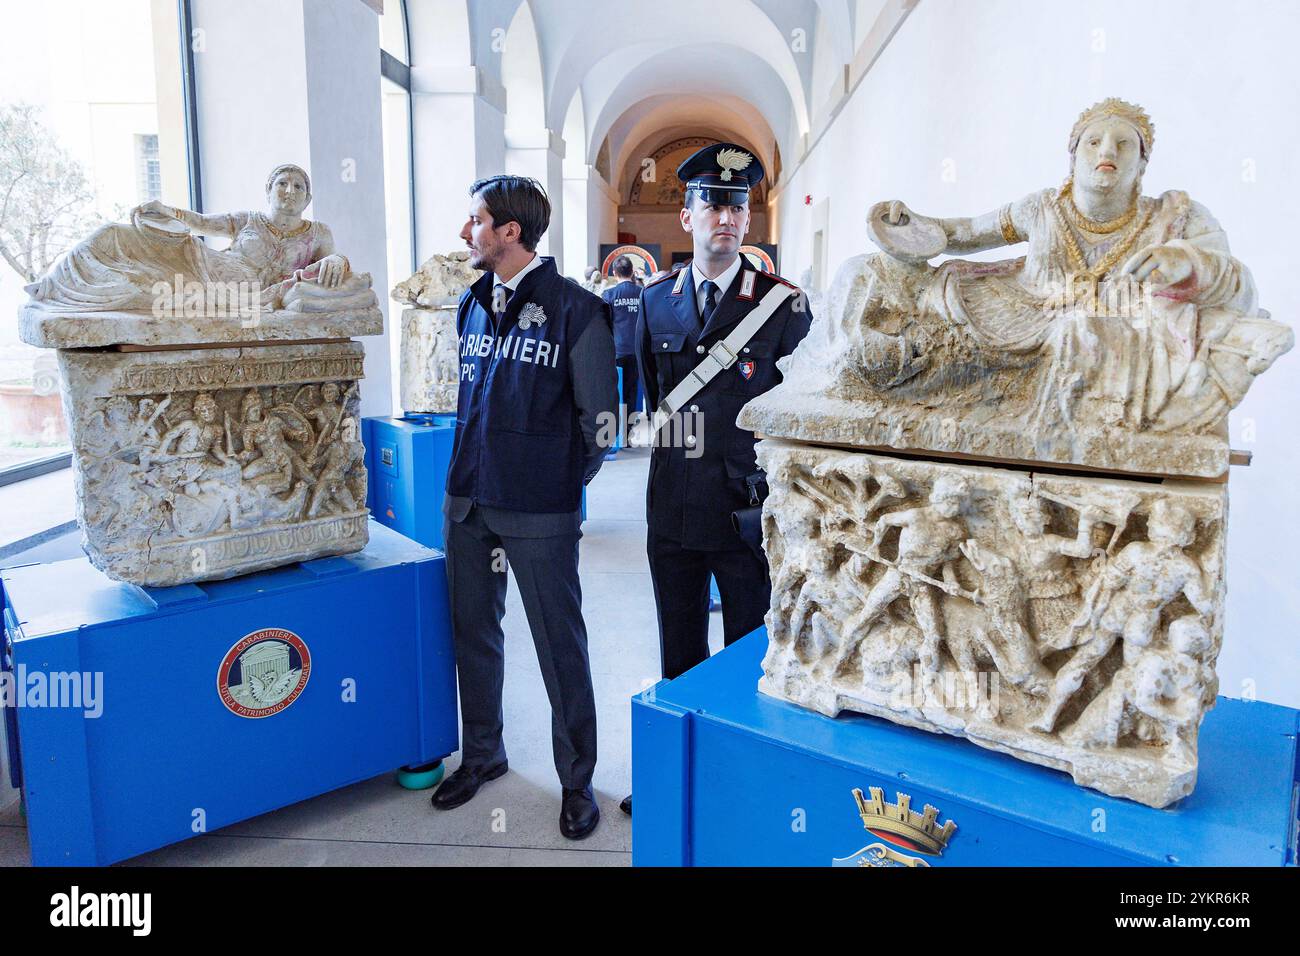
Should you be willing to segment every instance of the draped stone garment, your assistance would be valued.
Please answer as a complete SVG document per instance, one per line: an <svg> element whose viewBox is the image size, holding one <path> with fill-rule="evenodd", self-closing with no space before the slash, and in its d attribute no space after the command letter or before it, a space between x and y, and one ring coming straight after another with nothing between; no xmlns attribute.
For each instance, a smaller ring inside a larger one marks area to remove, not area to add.
<svg viewBox="0 0 1300 956"><path fill-rule="evenodd" d="M53 310L151 312L159 300L159 283L170 289L179 277L183 283L243 283L246 289L260 292L265 307L304 311L335 311L373 306L369 274L349 274L337 288L328 289L314 281L317 264L331 246L328 227L313 220L288 236L275 231L266 216L255 211L225 214L222 232L233 237L229 249L216 251L190 233L170 233L140 225L114 223L101 227L63 256L41 280L26 287L33 300Z"/></svg>
<svg viewBox="0 0 1300 956"><path fill-rule="evenodd" d="M1024 414L1045 427L1082 418L1130 428L1162 430L1212 428L1241 400L1254 377L1291 346L1291 330L1258 310L1251 272L1230 254L1226 235L1208 211L1179 190L1140 199L1134 225L1100 237L1077 230L1052 208L1058 191L1046 188L1012 204L1028 247L1025 257L993 263L952 259L935 266L904 264L886 255L858 256L844 264L828 298L828 313L792 357L790 379L825 380L829 369L835 393L852 398L866 388L927 404L983 406L990 415ZM1146 247L1166 244L1185 250L1193 261L1193 277L1152 295L1118 273L1130 256ZM1121 244L1125 247L1092 286L1070 254L1065 230L1071 233L1090 271Z"/></svg>

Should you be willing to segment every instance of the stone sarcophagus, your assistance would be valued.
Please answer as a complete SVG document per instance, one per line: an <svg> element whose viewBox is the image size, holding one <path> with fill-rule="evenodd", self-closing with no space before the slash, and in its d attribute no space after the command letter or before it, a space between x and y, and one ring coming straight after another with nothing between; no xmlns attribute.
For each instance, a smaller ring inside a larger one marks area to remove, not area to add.
<svg viewBox="0 0 1300 956"><path fill-rule="evenodd" d="M1224 484L1171 481L1151 483L906 459L768 440L758 447L772 489L763 522L774 588L761 690L833 716L844 710L870 713L925 730L961 735L985 747L1070 772L1078 783L1161 807L1191 792L1195 781L1198 728L1203 711L1213 704L1217 688L1214 666L1222 641L1226 500Z"/></svg>
<svg viewBox="0 0 1300 956"><path fill-rule="evenodd" d="M876 204L868 228L884 254L856 257L842 266L807 337L785 363L783 383L744 407L737 423L764 436L758 452L770 484L763 529L774 582L761 690L830 715L853 709L944 734L1070 772L1078 783L1161 808L1191 792L1196 780L1198 727L1216 696L1215 664L1223 638L1228 469L1227 416L1254 380L1294 345L1292 330L1258 308L1253 280L1210 212L1179 191L1144 198L1139 190L1155 132L1143 110L1108 99L1081 114L1070 134L1071 179L971 220L917 216L900 201ZM928 264L938 254L1023 244L1023 259Z"/></svg>
<svg viewBox="0 0 1300 956"><path fill-rule="evenodd" d="M400 397L403 410L408 414L434 413L439 414L456 413L459 377L459 356L456 312L460 297L482 273L470 266L468 252L454 252L449 254L431 256L414 275L395 286L390 294L393 300L408 305L402 312L400 350Z"/></svg>
<svg viewBox="0 0 1300 956"><path fill-rule="evenodd" d="M154 586L223 578L300 560L361 550L367 542L366 473L358 426L363 350L358 342L342 341L322 344L132 352L60 350L65 406L71 425L79 522L92 563L114 578Z"/></svg>
<svg viewBox="0 0 1300 956"><path fill-rule="evenodd" d="M269 211L206 215L150 203L135 210L131 223L106 225L67 253L29 292L32 297L19 316L24 341L58 349L64 409L70 425L78 520L90 561L112 578L140 585L163 586L226 578L295 561L360 551L368 543L365 454L359 432L363 347L350 336L382 334L382 317L367 274L353 273L324 225L298 216L311 196L307 174L293 165L274 170L266 183ZM230 249L212 250L193 233L230 237Z"/></svg>

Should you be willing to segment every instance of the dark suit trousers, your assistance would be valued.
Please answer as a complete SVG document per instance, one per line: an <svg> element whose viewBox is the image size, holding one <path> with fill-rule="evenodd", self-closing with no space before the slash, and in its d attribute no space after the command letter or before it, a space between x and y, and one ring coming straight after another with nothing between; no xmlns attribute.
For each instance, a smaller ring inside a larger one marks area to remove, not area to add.
<svg viewBox="0 0 1300 956"><path fill-rule="evenodd" d="M667 538L650 533L647 548L659 619L662 676L668 680L676 677L708 658L709 576L716 578L722 602L725 645L729 646L761 625L770 602L770 584L767 566L748 548L719 551L690 550Z"/></svg>
<svg viewBox="0 0 1300 956"><path fill-rule="evenodd" d="M639 377L637 360L634 355L617 358L616 364L623 372L621 402L626 408L626 414L628 418L638 410Z"/></svg>
<svg viewBox="0 0 1300 956"><path fill-rule="evenodd" d="M507 760L503 740L504 637L501 626L508 578L501 561L502 550L518 585L552 711L553 755L561 786L578 790L590 784L596 760L596 714L578 572L578 530L546 537L516 537L494 533L479 508L473 508L463 521L445 520L444 529L462 722L462 765L488 767Z"/></svg>

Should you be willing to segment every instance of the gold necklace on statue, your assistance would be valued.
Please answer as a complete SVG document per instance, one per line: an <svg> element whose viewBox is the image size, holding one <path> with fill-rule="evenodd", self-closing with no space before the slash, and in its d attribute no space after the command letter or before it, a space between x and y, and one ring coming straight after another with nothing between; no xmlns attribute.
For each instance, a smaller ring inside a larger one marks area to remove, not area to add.
<svg viewBox="0 0 1300 956"><path fill-rule="evenodd" d="M283 229L275 225L271 217L259 212L257 215L267 230L278 239L293 238L307 231L312 223L308 220L302 220L299 225L290 229Z"/></svg>
<svg viewBox="0 0 1300 956"><path fill-rule="evenodd" d="M1058 196L1062 201L1062 208L1069 220L1078 228L1089 233L1105 235L1118 231L1130 223L1137 213L1138 205L1136 196L1127 211L1114 219L1103 221L1093 220L1082 213L1075 202L1072 191L1072 181L1068 180L1062 186Z"/></svg>
<svg viewBox="0 0 1300 956"><path fill-rule="evenodd" d="M1131 221L1136 218L1136 222L1129 233L1121 239L1094 265L1089 268L1086 258L1067 221L1068 217L1059 194L1051 200L1050 206L1057 218L1062 238L1075 273L1097 282L1130 253L1137 240L1148 224L1154 207L1139 200L1128 215Z"/></svg>

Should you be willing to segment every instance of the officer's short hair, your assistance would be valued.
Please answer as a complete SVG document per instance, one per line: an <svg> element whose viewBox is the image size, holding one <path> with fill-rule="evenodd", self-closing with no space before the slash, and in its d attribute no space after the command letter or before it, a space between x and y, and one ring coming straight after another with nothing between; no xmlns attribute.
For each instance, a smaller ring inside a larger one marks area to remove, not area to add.
<svg viewBox="0 0 1300 956"><path fill-rule="evenodd" d="M634 273L634 267L630 258L625 255L620 255L614 261L611 268L612 273L616 276L622 278L631 278Z"/></svg>
<svg viewBox="0 0 1300 956"><path fill-rule="evenodd" d="M481 195L496 228L516 221L521 227L520 243L530 252L535 251L537 243L548 228L552 207L543 186L535 178L510 175L498 175L475 181L469 189L470 196Z"/></svg>

